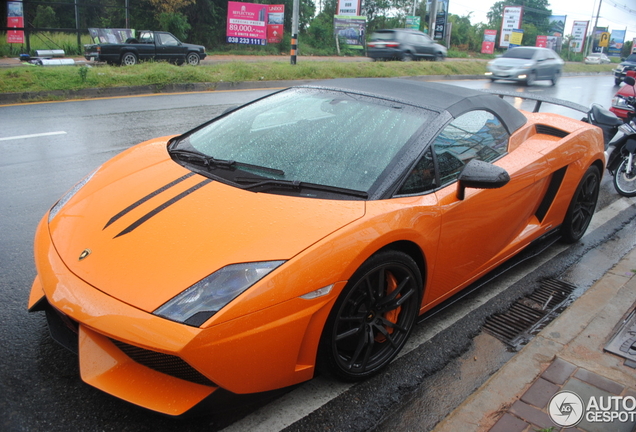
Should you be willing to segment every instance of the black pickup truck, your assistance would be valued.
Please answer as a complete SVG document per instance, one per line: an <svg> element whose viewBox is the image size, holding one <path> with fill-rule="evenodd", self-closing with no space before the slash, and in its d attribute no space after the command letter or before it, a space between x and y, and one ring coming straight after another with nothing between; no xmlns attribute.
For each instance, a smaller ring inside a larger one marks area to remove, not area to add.
<svg viewBox="0 0 636 432"><path fill-rule="evenodd" d="M206 57L205 46L182 43L171 33L159 31L140 31L137 38L129 38L123 43L104 43L85 45L85 51L84 56L87 60L107 62L108 64L135 65L138 61L151 59L161 61L168 61L180 65L186 63L190 65L198 65L201 59Z"/></svg>

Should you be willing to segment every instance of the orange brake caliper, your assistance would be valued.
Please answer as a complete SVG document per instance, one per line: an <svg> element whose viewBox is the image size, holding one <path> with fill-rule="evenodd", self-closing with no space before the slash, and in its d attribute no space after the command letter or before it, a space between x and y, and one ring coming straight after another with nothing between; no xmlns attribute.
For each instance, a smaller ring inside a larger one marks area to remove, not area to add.
<svg viewBox="0 0 636 432"><path fill-rule="evenodd" d="M397 288L398 284L397 280L392 272L387 272L386 275L387 286L387 290L386 295L389 295ZM393 323L397 323L399 314L401 310L401 306L393 310L387 312L383 315L386 320ZM375 336L376 342L383 343L387 338L381 333ZM387 333L392 334L394 330L394 327L386 326ZM397 298L400 298L399 294Z"/></svg>

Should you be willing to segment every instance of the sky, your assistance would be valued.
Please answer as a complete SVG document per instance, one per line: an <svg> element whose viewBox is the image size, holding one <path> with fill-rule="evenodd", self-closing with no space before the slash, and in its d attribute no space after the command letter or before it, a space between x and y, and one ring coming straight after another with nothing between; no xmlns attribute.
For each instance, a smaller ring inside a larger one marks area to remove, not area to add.
<svg viewBox="0 0 636 432"><path fill-rule="evenodd" d="M636 0L601 0L601 8L598 21L598 27L608 26L610 30L623 30L627 29L626 40L631 40L636 37ZM600 0L549 0L550 7L554 15L566 15L566 34L571 34L573 20L591 21L588 33L595 22ZM471 12L471 24L488 21L486 15L490 8L497 0L449 0L449 12L460 16L464 16Z"/></svg>

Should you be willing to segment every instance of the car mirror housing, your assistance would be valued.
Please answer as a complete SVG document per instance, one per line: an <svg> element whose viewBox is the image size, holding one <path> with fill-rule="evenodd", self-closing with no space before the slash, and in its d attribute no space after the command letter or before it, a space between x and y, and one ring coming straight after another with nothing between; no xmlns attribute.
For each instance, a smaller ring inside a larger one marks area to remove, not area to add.
<svg viewBox="0 0 636 432"><path fill-rule="evenodd" d="M631 76L626 76L623 80L625 84L627 84L633 86L636 84L636 79L635 79Z"/></svg>
<svg viewBox="0 0 636 432"><path fill-rule="evenodd" d="M487 189L494 189L502 187L510 181L510 177L505 169L483 161L473 159L465 166L459 176L458 183L457 197L460 201L464 199L466 188Z"/></svg>

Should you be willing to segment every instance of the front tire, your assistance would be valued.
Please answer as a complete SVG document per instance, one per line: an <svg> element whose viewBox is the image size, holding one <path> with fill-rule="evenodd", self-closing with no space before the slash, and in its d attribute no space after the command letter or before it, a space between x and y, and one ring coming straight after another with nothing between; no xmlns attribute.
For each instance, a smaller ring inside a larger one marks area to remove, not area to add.
<svg viewBox="0 0 636 432"><path fill-rule="evenodd" d="M628 157L624 157L615 171L613 179L614 187L619 194L626 197L632 197L636 196L636 157L632 158L631 174L627 174L627 166L629 161Z"/></svg>
<svg viewBox="0 0 636 432"><path fill-rule="evenodd" d="M531 86L535 83L536 79L536 73L533 71L528 74L526 79L525 82L526 86Z"/></svg>
<svg viewBox="0 0 636 432"><path fill-rule="evenodd" d="M200 57L197 53L193 52L191 52L187 54L186 59L187 64L193 66L197 66L200 62Z"/></svg>
<svg viewBox="0 0 636 432"><path fill-rule="evenodd" d="M578 186L573 196L565 218L561 228L562 240L567 243L573 243L579 240L583 236L591 221L598 199L600 184L600 174L597 166L591 166L586 172Z"/></svg>
<svg viewBox="0 0 636 432"><path fill-rule="evenodd" d="M621 84L622 80L621 78L615 78L615 86L619 86Z"/></svg>
<svg viewBox="0 0 636 432"><path fill-rule="evenodd" d="M355 273L343 290L330 313L321 338L318 361L319 369L346 381L357 381L365 379L379 372L388 365L403 347L413 328L419 312L422 285L420 272L414 260L408 255L402 252L390 250L378 253L367 260Z"/></svg>

